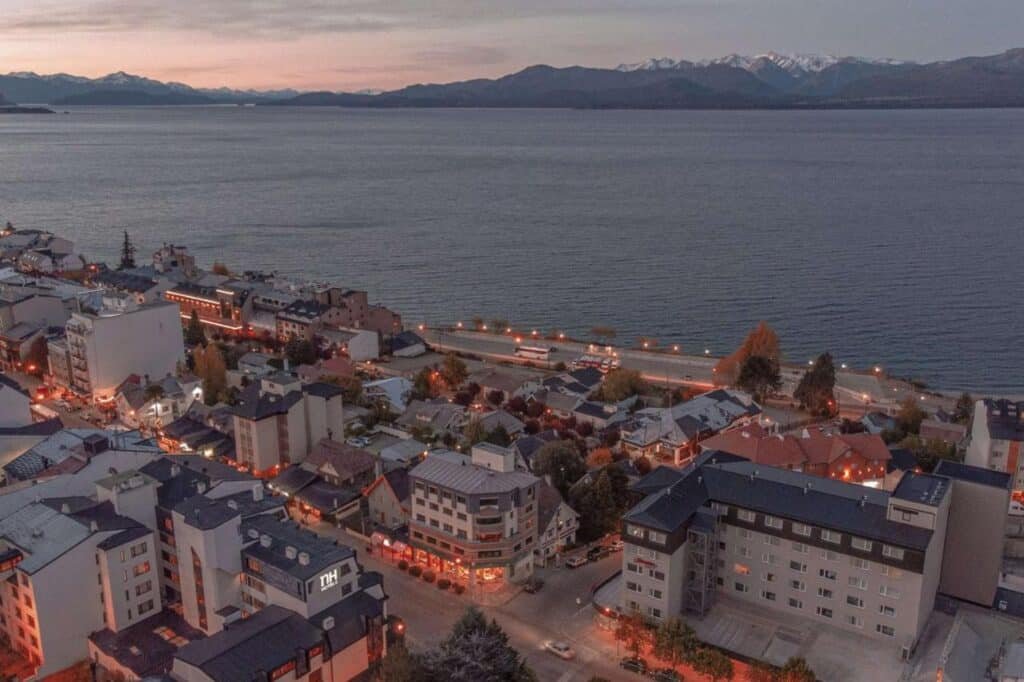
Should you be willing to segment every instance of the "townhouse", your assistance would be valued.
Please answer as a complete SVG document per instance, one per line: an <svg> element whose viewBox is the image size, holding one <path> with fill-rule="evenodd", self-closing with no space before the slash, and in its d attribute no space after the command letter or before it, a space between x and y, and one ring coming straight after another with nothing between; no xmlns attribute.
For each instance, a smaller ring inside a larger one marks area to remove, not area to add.
<svg viewBox="0 0 1024 682"><path fill-rule="evenodd" d="M531 474L516 470L512 453L506 450L499 452L476 446L471 456L430 454L409 473L412 489L412 509L409 523L410 547L407 554L412 560L472 585L522 582L533 573L533 553L539 537L539 479Z"/></svg>

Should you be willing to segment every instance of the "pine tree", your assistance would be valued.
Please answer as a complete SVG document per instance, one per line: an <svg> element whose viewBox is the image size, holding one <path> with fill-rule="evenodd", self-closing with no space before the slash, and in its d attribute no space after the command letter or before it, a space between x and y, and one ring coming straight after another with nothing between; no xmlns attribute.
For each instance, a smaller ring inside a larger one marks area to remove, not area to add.
<svg viewBox="0 0 1024 682"><path fill-rule="evenodd" d="M482 613L474 607L470 607L462 618L455 625L450 635L435 649L430 651L423 657L426 679L439 682L499 682L533 682L537 678L516 650L509 645L507 635L493 619L489 623Z"/></svg>
<svg viewBox="0 0 1024 682"><path fill-rule="evenodd" d="M136 268L135 255L135 248L131 241L127 231L125 229L119 269L122 270Z"/></svg>
<svg viewBox="0 0 1024 682"><path fill-rule="evenodd" d="M196 347L205 344L206 338L204 329L198 317L197 313L194 309L191 313L189 321L185 331L185 343L190 346Z"/></svg>

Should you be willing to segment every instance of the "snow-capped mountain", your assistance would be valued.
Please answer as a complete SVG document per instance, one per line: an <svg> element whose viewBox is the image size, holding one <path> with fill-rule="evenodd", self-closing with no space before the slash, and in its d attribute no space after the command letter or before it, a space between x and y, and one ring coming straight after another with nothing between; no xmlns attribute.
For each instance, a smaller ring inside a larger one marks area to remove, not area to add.
<svg viewBox="0 0 1024 682"><path fill-rule="evenodd" d="M858 57L840 57L833 55L805 54L784 54L771 51L766 53L751 56L734 53L721 57L705 59L694 62L669 58L655 58L632 64L621 64L616 69L620 71L655 70L668 69L682 69L696 66L725 65L750 71L754 71L759 63L770 62L797 78L803 78L810 74L818 73L840 62L877 65L897 65L905 63L895 59L878 59Z"/></svg>

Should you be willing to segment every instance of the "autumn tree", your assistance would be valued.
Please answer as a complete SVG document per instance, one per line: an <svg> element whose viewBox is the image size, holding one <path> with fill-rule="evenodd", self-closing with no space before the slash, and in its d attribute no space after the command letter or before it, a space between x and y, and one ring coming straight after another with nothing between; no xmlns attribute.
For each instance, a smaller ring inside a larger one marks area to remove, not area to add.
<svg viewBox="0 0 1024 682"><path fill-rule="evenodd" d="M567 496L569 487L585 474L587 470L586 465L574 443L567 440L560 440L544 444L536 453L533 466L533 473L539 476L549 476L552 485L562 494L563 498Z"/></svg>
<svg viewBox="0 0 1024 682"><path fill-rule="evenodd" d="M674 666L682 662L691 660L698 648L699 642L693 629L678 618L671 618L660 625L655 631L653 651L654 655Z"/></svg>
<svg viewBox="0 0 1024 682"><path fill-rule="evenodd" d="M721 680L732 680L734 673L733 664L731 659L719 650L711 647L701 647L694 655L691 661L691 665L697 672L707 676L714 682Z"/></svg>
<svg viewBox="0 0 1024 682"><path fill-rule="evenodd" d="M204 400L208 405L213 405L226 396L227 383L226 376L226 367L223 355L217 344L212 342L203 347L193 350L194 368L195 373L202 381Z"/></svg>
<svg viewBox="0 0 1024 682"><path fill-rule="evenodd" d="M603 446L592 450L589 453L586 461L588 468L599 468L611 463L613 459L611 449Z"/></svg>
<svg viewBox="0 0 1024 682"><path fill-rule="evenodd" d="M468 370L465 364L459 357L452 353L448 353L445 357L440 370L440 375L449 388L453 390L457 388L466 381L468 374Z"/></svg>
<svg viewBox="0 0 1024 682"><path fill-rule="evenodd" d="M773 361L777 364L781 363L782 358L777 334L770 328L766 322L761 321L755 329L751 331L738 349L731 354L719 360L715 367L715 383L722 385L735 383L738 378L740 369L747 358L758 355Z"/></svg>
<svg viewBox="0 0 1024 682"><path fill-rule="evenodd" d="M964 392L958 399L953 414L953 420L959 424L968 424L972 419L974 408L974 399L969 392Z"/></svg>
<svg viewBox="0 0 1024 682"><path fill-rule="evenodd" d="M790 657L782 667L780 673L780 678L781 682L815 682L817 678L806 660L801 657Z"/></svg>
<svg viewBox="0 0 1024 682"><path fill-rule="evenodd" d="M637 370L622 368L618 368L610 371L605 377L595 396L599 400L607 402L617 402L641 393L646 390L647 386L641 375Z"/></svg>
<svg viewBox="0 0 1024 682"><path fill-rule="evenodd" d="M629 614L622 615L618 618L614 635L616 640L622 642L624 646L635 658L639 656L650 640L651 633L639 611L635 611Z"/></svg>

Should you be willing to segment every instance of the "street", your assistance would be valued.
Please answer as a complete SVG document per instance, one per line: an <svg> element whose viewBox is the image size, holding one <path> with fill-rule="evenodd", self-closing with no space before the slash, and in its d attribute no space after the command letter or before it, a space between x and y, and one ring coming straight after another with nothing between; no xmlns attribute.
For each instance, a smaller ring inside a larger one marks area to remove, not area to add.
<svg viewBox="0 0 1024 682"><path fill-rule="evenodd" d="M577 569L553 568L538 569L537 574L546 581L544 587L536 594L521 592L502 606L480 608L486 615L495 619L509 636L510 644L518 650L541 680L567 682L571 680L587 680L595 674L611 680L640 679L618 668L614 652L594 647L601 644L589 636L593 629L593 608L590 603L591 586L595 585L621 569L621 553L615 553L599 561L589 563ZM384 576L385 591L390 596L388 612L402 618L406 625L406 637L410 648L420 650L434 646L446 637L451 628L471 602L466 595L459 596L413 577L399 570L389 561L360 550L360 561L366 570L380 571ZM542 649L542 644L548 639L565 640L576 650L576 659L565 661ZM338 539L346 541L343 533Z"/></svg>

